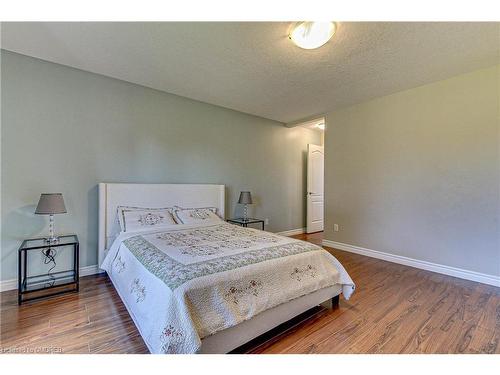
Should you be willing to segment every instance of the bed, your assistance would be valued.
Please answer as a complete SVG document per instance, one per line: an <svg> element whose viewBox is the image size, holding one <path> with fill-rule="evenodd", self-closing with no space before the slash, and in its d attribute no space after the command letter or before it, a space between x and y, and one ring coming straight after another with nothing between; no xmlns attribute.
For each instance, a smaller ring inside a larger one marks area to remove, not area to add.
<svg viewBox="0 0 500 375"><path fill-rule="evenodd" d="M99 265L107 273L151 353L226 353L319 304L330 303L341 294L348 299L354 290L354 284L342 265L329 253L320 247L310 243L255 229L236 226L219 219L197 220L190 222L168 223L160 227L148 226L121 232L117 208L122 206L155 208L166 207L211 208L221 219L225 217L225 185L191 184L120 184L100 183L99 188Z"/></svg>

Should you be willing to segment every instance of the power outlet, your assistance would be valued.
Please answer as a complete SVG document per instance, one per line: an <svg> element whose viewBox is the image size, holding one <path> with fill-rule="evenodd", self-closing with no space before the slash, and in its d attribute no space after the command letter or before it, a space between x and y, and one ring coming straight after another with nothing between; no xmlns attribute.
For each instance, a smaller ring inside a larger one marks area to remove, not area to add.
<svg viewBox="0 0 500 375"><path fill-rule="evenodd" d="M264 223L265 221L265 225L269 225L269 218L265 218Z"/></svg>
<svg viewBox="0 0 500 375"><path fill-rule="evenodd" d="M338 224L334 224L333 228L334 232L338 232L339 230L339 225Z"/></svg>

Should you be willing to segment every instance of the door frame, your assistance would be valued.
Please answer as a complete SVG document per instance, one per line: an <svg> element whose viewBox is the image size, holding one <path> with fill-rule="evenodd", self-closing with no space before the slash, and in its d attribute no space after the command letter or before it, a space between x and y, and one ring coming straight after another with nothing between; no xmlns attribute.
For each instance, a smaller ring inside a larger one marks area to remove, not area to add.
<svg viewBox="0 0 500 375"><path fill-rule="evenodd" d="M315 152L311 149L321 150L324 158L324 146L321 146L312 144L308 144L307 176L306 207L306 233L313 233L320 232L324 230L324 166L323 169L323 190L321 194L314 196L314 192L310 191L312 183L311 179L312 175L310 172L311 168L310 157L311 152ZM322 217L322 223L321 227L314 227L311 216L312 214L312 204L315 197L319 198L321 197L323 208Z"/></svg>

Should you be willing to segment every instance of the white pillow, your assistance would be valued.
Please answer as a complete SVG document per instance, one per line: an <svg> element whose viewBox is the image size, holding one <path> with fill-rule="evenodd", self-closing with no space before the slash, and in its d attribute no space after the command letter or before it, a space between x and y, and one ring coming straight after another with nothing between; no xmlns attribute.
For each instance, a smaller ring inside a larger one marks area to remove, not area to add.
<svg viewBox="0 0 500 375"><path fill-rule="evenodd" d="M120 227L122 232L128 232L147 229L154 229L166 227L177 224L172 215L172 208L150 208L130 207L120 206L118 209L118 216Z"/></svg>
<svg viewBox="0 0 500 375"><path fill-rule="evenodd" d="M189 209L179 208L173 210L173 215L178 224L208 223L221 222L222 220L217 214L217 208L213 207L209 207L205 208L187 208Z"/></svg>

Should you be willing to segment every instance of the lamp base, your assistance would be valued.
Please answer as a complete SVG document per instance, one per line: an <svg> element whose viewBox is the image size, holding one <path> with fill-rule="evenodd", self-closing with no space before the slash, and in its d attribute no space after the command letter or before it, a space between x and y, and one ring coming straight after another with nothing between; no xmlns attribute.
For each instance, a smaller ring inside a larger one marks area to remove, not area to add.
<svg viewBox="0 0 500 375"><path fill-rule="evenodd" d="M45 238L46 243L50 245L51 244L57 244L59 241L59 237L54 234L54 216L52 213L49 217L49 237Z"/></svg>
<svg viewBox="0 0 500 375"><path fill-rule="evenodd" d="M45 242L50 245L57 244L59 243L59 237L47 237L46 239L45 237Z"/></svg>

